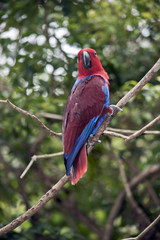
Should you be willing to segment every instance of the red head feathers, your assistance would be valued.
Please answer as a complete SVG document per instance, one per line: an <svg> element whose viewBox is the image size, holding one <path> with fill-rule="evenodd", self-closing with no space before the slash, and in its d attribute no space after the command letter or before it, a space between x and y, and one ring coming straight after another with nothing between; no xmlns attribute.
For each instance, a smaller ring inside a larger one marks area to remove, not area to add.
<svg viewBox="0 0 160 240"><path fill-rule="evenodd" d="M78 65L79 73L78 78L82 79L89 75L99 75L105 79L108 84L108 81L109 77L107 73L102 66L102 65L97 55L95 50L94 49L86 48L87 49L82 49L78 54Z"/></svg>

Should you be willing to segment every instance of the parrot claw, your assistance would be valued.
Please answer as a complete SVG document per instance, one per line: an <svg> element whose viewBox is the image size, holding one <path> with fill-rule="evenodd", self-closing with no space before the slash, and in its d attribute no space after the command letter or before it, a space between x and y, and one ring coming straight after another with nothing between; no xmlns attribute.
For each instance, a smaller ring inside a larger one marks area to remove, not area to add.
<svg viewBox="0 0 160 240"><path fill-rule="evenodd" d="M89 146L93 146L97 143L101 143L101 140L95 141L97 142L91 143L91 142L94 136L95 135L91 134L90 135L88 139L88 144Z"/></svg>
<svg viewBox="0 0 160 240"><path fill-rule="evenodd" d="M113 114L115 110L122 112L124 111L119 107L116 105L110 105L111 110L112 108L112 113L111 114L107 114L112 117L113 117Z"/></svg>
<svg viewBox="0 0 160 240"><path fill-rule="evenodd" d="M95 135L91 134L90 135L88 139L88 145L90 146L94 146L95 144L90 142L92 141L92 140L94 136Z"/></svg>

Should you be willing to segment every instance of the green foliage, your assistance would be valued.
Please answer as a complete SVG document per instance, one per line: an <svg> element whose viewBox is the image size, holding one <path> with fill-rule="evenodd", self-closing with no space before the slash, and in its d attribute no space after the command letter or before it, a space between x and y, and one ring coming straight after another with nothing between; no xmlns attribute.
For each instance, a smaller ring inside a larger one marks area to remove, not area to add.
<svg viewBox="0 0 160 240"><path fill-rule="evenodd" d="M43 0L33 1L26 0L20 1L0 1L0 99L8 99L16 105L32 113L38 115L41 111L63 115L65 104L71 88L77 76L77 66L76 55L79 49L89 47L96 49L102 63L110 77L110 101L114 104L139 81L158 59L160 50L159 12L160 8L158 1L137 0L133 1L129 0L97 1L84 0L64 1ZM127 159L141 171L152 165L159 163L160 155L159 145L160 137L156 135L145 135L134 140L130 143L125 143L123 139L102 137L102 143L96 146L88 158L88 170L84 177L76 186L72 186L68 183L58 195L54 201L50 201L41 211L19 227L1 239L16 239L20 240L31 239L60 240L79 239L101 239L94 226L103 234L104 228L112 207L123 187L118 167L110 145L123 160ZM62 151L62 144L60 140L48 135L31 119L15 111L5 104L0 104L0 221L3 226L21 214L38 200L65 172L62 156L51 159L41 159L36 162L23 181L18 178L34 154L44 154ZM125 106L124 112L119 114L111 123L111 127L123 129L139 129L157 116L160 109L160 76L157 76L135 97ZM118 216L114 223L113 240L136 235L140 229L134 213L131 214L131 206L125 201ZM157 216L158 207L149 196L144 184L134 190L134 195L139 204L145 211L148 217L152 220ZM42 117L40 119L51 129L57 132L61 132L61 121ZM160 180L156 176L150 181L155 193L159 197ZM125 168L129 181L133 178L135 174L126 163ZM152 128L160 131L160 123Z"/></svg>

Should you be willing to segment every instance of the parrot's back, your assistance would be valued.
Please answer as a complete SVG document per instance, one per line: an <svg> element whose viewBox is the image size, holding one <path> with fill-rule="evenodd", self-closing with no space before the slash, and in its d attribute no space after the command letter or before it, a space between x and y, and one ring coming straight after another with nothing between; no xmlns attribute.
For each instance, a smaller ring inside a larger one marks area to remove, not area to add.
<svg viewBox="0 0 160 240"><path fill-rule="evenodd" d="M97 127L99 122L103 121L106 114L109 103L109 95L108 86L105 81L102 77L97 75L93 75L79 81L75 84L69 97L66 106L64 117L62 130L63 134L64 160L65 160L66 173L68 176L72 165L73 169L71 175L71 180L72 184L76 184L79 179L83 176L87 169L87 161L86 148L85 144L89 136Z"/></svg>

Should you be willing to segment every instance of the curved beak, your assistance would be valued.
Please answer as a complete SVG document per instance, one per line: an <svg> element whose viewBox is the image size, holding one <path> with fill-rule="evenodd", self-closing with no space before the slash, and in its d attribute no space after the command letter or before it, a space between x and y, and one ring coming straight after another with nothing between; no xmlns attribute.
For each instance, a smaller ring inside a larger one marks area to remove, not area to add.
<svg viewBox="0 0 160 240"><path fill-rule="evenodd" d="M91 59L89 53L87 51L83 51L82 53L82 57L83 65L85 69L89 69L91 66Z"/></svg>

